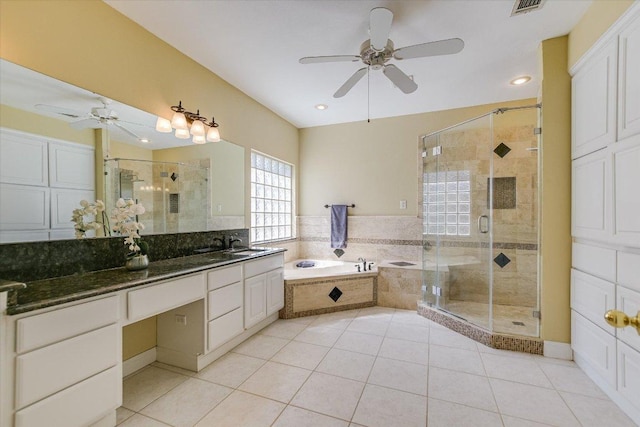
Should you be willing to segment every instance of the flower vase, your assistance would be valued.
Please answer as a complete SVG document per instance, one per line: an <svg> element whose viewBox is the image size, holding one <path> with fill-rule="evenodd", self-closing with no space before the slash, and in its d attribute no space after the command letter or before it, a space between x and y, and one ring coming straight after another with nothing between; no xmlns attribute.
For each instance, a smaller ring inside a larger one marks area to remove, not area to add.
<svg viewBox="0 0 640 427"><path fill-rule="evenodd" d="M139 254L129 258L128 257L125 263L125 268L130 271L134 271L141 270L148 268L149 262L148 256Z"/></svg>

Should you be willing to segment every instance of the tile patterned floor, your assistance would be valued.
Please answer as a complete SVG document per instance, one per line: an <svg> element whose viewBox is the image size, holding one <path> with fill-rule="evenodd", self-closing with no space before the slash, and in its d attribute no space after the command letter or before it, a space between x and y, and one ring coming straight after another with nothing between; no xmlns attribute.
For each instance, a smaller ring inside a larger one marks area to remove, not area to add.
<svg viewBox="0 0 640 427"><path fill-rule="evenodd" d="M117 412L119 426L126 427L214 427L316 427L507 426L635 426L633 422L572 362L488 348L419 316L415 312L374 307L364 309L289 320L279 320L198 373L155 363L124 379L124 404Z"/></svg>

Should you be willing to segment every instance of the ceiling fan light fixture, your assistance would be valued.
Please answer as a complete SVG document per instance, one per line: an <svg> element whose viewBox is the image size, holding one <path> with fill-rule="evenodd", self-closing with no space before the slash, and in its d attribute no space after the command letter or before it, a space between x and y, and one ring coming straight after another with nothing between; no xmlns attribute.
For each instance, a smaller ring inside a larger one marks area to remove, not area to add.
<svg viewBox="0 0 640 427"><path fill-rule="evenodd" d="M158 116L157 120L156 125L155 127L156 131L163 133L168 133L172 132L172 128L171 121L167 119Z"/></svg>
<svg viewBox="0 0 640 427"><path fill-rule="evenodd" d="M176 129L175 132L175 136L180 139L188 139L190 136L189 130L187 129Z"/></svg>
<svg viewBox="0 0 640 427"><path fill-rule="evenodd" d="M215 127L211 127L208 131L207 133L206 140L210 142L218 142L220 141L220 137L219 130Z"/></svg>
<svg viewBox="0 0 640 427"><path fill-rule="evenodd" d="M529 76L520 76L510 81L510 84L516 86L522 85L528 83L531 79L531 77Z"/></svg>

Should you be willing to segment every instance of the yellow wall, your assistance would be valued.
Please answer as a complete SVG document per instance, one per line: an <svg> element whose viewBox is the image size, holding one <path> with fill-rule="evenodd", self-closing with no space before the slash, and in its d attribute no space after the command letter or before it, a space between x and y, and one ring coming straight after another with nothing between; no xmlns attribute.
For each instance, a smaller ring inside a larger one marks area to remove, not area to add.
<svg viewBox="0 0 640 427"><path fill-rule="evenodd" d="M568 44L568 70L574 65L602 35L634 2L634 0L595 0L585 13L579 22L572 30L569 35Z"/></svg>
<svg viewBox="0 0 640 427"><path fill-rule="evenodd" d="M542 113L541 204L541 244L540 248L541 264L540 272L541 290L541 337L545 340L570 343L570 313L569 300L571 257L571 229L570 225L571 199L571 82L567 67L567 36L557 38L546 40L542 43L540 59L542 68Z"/></svg>
<svg viewBox="0 0 640 427"><path fill-rule="evenodd" d="M109 158L123 158L141 160L153 160L153 152L152 150L112 140L109 140Z"/></svg>
<svg viewBox="0 0 640 427"><path fill-rule="evenodd" d="M18 109L5 105L0 104L0 127L5 127L14 129L25 132L44 136L87 145L94 146L94 133L92 129L77 130L70 127L67 122Z"/></svg>
<svg viewBox="0 0 640 427"><path fill-rule="evenodd" d="M536 103L535 98L515 101L375 120L369 122L359 122L300 129L300 168L303 172L299 185L299 215L326 215L325 204L342 203L355 203L357 208L350 213L354 215L399 215L416 216L419 212L418 200L419 152L419 136L459 123L470 118L485 114L498 107L532 105ZM407 200L407 210L400 209L400 200Z"/></svg>

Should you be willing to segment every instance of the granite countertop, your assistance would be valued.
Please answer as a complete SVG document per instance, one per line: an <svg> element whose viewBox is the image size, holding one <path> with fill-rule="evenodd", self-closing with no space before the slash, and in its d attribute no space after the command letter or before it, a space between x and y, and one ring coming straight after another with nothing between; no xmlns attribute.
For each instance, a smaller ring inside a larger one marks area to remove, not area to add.
<svg viewBox="0 0 640 427"><path fill-rule="evenodd" d="M209 253L169 259L150 263L147 269L139 271L129 271L124 268L118 268L60 277L29 282L25 284L0 280L0 292L9 291L16 294L14 298L10 298L6 311L7 315L14 315L122 290L215 268L225 266L282 252L286 250L274 248L252 253L248 255Z"/></svg>

